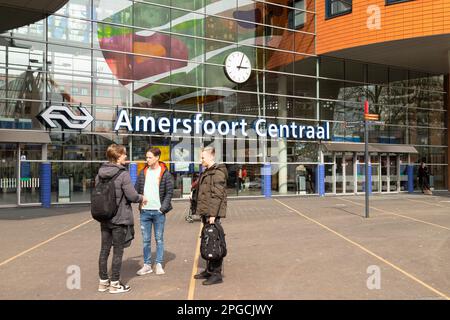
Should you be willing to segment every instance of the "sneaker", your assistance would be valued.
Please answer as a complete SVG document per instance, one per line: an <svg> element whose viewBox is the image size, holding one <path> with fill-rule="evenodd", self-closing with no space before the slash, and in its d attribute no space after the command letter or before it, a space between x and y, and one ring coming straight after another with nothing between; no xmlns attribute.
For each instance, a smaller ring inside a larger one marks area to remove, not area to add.
<svg viewBox="0 0 450 320"><path fill-rule="evenodd" d="M104 292L108 290L110 286L110 281L109 279L105 280L101 280L100 278L99 283L98 291L100 292Z"/></svg>
<svg viewBox="0 0 450 320"><path fill-rule="evenodd" d="M131 290L130 286L120 283L120 281L111 281L109 289L109 293L114 294L127 292Z"/></svg>
<svg viewBox="0 0 450 320"><path fill-rule="evenodd" d="M152 273L153 271L151 267L151 265L145 264L144 265L141 269L137 271L137 275L141 276L147 274Z"/></svg>
<svg viewBox="0 0 450 320"><path fill-rule="evenodd" d="M205 271L199 273L195 275L194 274L194 279L207 279L212 275L209 273L205 270Z"/></svg>
<svg viewBox="0 0 450 320"><path fill-rule="evenodd" d="M155 268L156 270L156 274L159 275L165 274L165 271L163 269L161 264L159 263L157 263Z"/></svg>

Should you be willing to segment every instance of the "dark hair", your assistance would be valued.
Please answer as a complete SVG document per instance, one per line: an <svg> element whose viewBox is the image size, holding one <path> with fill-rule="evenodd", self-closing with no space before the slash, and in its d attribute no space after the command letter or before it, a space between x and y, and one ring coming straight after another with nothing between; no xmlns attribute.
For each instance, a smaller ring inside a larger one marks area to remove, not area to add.
<svg viewBox="0 0 450 320"><path fill-rule="evenodd" d="M116 163L119 158L121 155L126 154L126 148L122 145L116 144L112 144L107 148L106 155L107 159L111 162Z"/></svg>
<svg viewBox="0 0 450 320"><path fill-rule="evenodd" d="M161 153L161 150L158 148L155 147L151 147L146 150L146 155L149 151L150 152L156 157L160 157Z"/></svg>

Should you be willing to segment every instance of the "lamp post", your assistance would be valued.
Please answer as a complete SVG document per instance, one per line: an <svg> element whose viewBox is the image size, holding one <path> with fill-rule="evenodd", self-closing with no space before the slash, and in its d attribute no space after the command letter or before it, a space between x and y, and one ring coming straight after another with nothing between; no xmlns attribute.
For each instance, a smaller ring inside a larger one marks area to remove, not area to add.
<svg viewBox="0 0 450 320"><path fill-rule="evenodd" d="M368 142L368 136L369 138L368 130L368 120L366 119L366 115L369 114L369 107L368 102L366 99L364 106L364 113L365 117L364 122L364 130L365 152L365 217L368 218L369 216L369 159Z"/></svg>

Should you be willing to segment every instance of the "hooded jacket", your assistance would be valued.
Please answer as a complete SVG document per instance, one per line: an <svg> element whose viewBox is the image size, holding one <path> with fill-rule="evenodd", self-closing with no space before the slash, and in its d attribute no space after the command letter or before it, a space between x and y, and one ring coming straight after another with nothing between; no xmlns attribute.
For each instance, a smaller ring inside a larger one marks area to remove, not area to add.
<svg viewBox="0 0 450 320"><path fill-rule="evenodd" d="M166 166L163 162L159 162L161 169L159 180L159 193L161 205L160 211L164 214L172 210L171 200L173 196L174 185L173 178ZM135 187L136 191L140 194L144 194L145 180L146 173L149 167L145 165L145 167L140 173L136 182Z"/></svg>
<svg viewBox="0 0 450 320"><path fill-rule="evenodd" d="M214 164L203 172L200 177L197 186L198 190L197 195L197 200L196 215L219 217L223 218L226 216L227 202L227 194L226 189L228 174L225 164Z"/></svg>
<svg viewBox="0 0 450 320"><path fill-rule="evenodd" d="M116 200L119 207L116 215L111 220L112 224L123 225L134 225L133 211L132 210L131 203L137 203L142 201L143 196L137 193L131 182L131 178L129 173L124 166L118 164L108 163L110 162L102 164L95 179L96 186L99 181L99 177L104 178L111 178L121 169L125 169L115 180Z"/></svg>

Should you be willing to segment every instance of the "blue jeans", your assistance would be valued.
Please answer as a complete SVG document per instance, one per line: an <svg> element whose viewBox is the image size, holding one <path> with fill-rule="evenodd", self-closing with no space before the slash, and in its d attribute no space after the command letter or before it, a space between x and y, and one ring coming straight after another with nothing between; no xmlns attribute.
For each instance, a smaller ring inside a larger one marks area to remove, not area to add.
<svg viewBox="0 0 450 320"><path fill-rule="evenodd" d="M144 264L151 265L151 244L152 224L154 227L155 238L156 244L156 263L163 263L164 249L164 240L163 240L165 220L166 220L165 214L162 213L157 210L142 210L140 216L141 227L143 242L143 246Z"/></svg>

